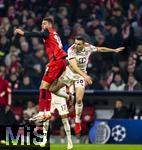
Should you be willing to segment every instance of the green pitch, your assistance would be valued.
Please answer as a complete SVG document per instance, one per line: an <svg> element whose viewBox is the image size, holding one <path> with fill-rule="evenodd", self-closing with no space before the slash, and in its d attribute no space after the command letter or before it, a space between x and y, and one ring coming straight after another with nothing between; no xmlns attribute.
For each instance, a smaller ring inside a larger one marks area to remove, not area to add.
<svg viewBox="0 0 142 150"><path fill-rule="evenodd" d="M107 145L109 144L105 145L98 145L84 144L80 145L82 144L75 144L73 149L71 150L142 150L142 145ZM62 144L51 144L50 146L50 150L67 150L66 145Z"/></svg>

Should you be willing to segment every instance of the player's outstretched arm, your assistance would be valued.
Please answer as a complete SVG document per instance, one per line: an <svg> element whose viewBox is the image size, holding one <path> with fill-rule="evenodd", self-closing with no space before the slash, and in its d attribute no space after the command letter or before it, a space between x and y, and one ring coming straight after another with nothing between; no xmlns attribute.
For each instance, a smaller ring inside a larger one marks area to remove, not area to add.
<svg viewBox="0 0 142 150"><path fill-rule="evenodd" d="M76 59L75 58L71 58L69 61L71 66L74 71L75 72L79 74L84 77L85 81L89 84L92 84L92 78L82 71L77 65Z"/></svg>
<svg viewBox="0 0 142 150"><path fill-rule="evenodd" d="M116 52L117 53L124 50L126 48L124 47L120 47L115 49L104 47L97 47L97 51L102 52Z"/></svg>
<svg viewBox="0 0 142 150"><path fill-rule="evenodd" d="M26 32L19 28L16 28L15 33L16 33L21 36L35 37L38 37L45 38L49 36L49 32L48 29L43 30L45 31L39 32Z"/></svg>

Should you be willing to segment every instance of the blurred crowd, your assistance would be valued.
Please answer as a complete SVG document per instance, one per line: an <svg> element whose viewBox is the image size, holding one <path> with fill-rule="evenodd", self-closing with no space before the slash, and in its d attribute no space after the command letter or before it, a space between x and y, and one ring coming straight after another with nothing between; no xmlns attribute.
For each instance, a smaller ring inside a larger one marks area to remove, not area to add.
<svg viewBox="0 0 142 150"><path fill-rule="evenodd" d="M93 53L90 57L88 65L88 72L92 77L94 81L93 85L86 88L97 90L126 90L130 91L137 90L141 90L142 76L141 77L142 69L142 4L142 0L130 0L128 1L122 0L50 0L0 0L0 60L1 70L3 70L5 77L11 84L13 89L38 89L45 67L48 62L48 58L45 54L44 45L43 47L42 39L21 37L19 38L15 35L14 31L17 26L27 31L40 31L41 27L40 26L42 19L47 16L53 17L56 23L55 26L61 38L65 52L71 44L72 44L75 36L80 35L84 36L87 42L94 44L96 46L103 46L112 48L116 48L121 46L125 46L125 50L119 54L113 53Z"/></svg>

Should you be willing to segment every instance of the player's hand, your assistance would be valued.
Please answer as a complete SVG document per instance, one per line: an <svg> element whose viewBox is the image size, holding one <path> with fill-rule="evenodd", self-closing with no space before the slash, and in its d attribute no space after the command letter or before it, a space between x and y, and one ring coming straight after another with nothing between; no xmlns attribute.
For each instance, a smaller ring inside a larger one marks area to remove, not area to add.
<svg viewBox="0 0 142 150"><path fill-rule="evenodd" d="M117 53L124 50L126 48L124 47L119 47L121 48L116 48L115 51Z"/></svg>
<svg viewBox="0 0 142 150"><path fill-rule="evenodd" d="M16 28L15 30L15 34L16 33L22 36L24 35L24 31L19 28Z"/></svg>
<svg viewBox="0 0 142 150"><path fill-rule="evenodd" d="M91 77L87 75L84 77L84 78L87 84L91 85L93 82Z"/></svg>

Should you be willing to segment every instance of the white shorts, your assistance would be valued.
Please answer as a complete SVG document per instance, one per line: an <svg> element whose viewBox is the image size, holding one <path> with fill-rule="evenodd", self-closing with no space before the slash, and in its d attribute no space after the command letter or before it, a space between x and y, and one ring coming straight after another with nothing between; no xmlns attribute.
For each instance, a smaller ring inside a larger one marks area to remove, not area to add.
<svg viewBox="0 0 142 150"><path fill-rule="evenodd" d="M66 102L66 99L64 97L60 97L52 93L51 95L52 97L50 111L52 113L54 113L54 110L57 109L59 113L59 115L65 115L69 113Z"/></svg>
<svg viewBox="0 0 142 150"><path fill-rule="evenodd" d="M75 88L84 88L85 90L86 83L85 85L85 81L83 77L81 77L76 81L74 83Z"/></svg>
<svg viewBox="0 0 142 150"><path fill-rule="evenodd" d="M75 87L75 88L80 87L85 88L85 80L84 79L81 75L74 73L67 65L66 69L61 76L60 75L59 81L62 82L69 87L74 83Z"/></svg>

